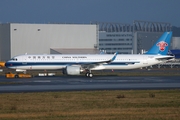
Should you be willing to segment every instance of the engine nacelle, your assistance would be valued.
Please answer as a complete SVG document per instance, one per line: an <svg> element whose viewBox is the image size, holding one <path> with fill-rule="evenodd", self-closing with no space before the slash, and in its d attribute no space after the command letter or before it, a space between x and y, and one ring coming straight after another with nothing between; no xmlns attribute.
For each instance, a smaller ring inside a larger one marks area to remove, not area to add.
<svg viewBox="0 0 180 120"><path fill-rule="evenodd" d="M66 70L67 75L80 75L81 71L81 67L79 66L68 66L67 65Z"/></svg>

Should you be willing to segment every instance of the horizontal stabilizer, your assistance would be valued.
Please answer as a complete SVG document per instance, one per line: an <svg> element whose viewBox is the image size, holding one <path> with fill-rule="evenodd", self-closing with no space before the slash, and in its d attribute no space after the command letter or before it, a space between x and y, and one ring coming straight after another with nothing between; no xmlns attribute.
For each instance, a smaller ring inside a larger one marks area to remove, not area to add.
<svg viewBox="0 0 180 120"><path fill-rule="evenodd" d="M156 57L155 59L160 60L167 60L174 59L174 56L158 56L160 57Z"/></svg>

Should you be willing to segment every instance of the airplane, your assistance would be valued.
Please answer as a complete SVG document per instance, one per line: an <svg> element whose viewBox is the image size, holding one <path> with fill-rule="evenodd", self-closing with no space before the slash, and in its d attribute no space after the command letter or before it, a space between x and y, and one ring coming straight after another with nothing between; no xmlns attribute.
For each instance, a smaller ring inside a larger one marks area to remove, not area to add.
<svg viewBox="0 0 180 120"><path fill-rule="evenodd" d="M63 74L64 73L68 75L79 75L83 72L85 72L85 76L88 77L92 78L93 76L92 70L107 70L105 69L114 70L124 70L141 68L150 66L165 62L174 58L174 56L167 55L172 35L172 32L165 32L157 41L154 45L149 51L144 54L118 54L117 51L114 55L110 54L60 54L38 55L28 55L28 54L16 56L9 60L3 65L6 67L12 69L16 69L17 71L36 70L63 70Z"/></svg>

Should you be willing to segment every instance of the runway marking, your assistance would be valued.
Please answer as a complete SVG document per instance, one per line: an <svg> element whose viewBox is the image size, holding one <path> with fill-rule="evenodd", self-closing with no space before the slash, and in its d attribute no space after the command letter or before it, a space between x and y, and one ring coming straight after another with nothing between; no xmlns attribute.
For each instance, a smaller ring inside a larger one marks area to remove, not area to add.
<svg viewBox="0 0 180 120"><path fill-rule="evenodd" d="M49 80L39 80L35 81L32 82L41 82L43 83L48 82L52 82Z"/></svg>

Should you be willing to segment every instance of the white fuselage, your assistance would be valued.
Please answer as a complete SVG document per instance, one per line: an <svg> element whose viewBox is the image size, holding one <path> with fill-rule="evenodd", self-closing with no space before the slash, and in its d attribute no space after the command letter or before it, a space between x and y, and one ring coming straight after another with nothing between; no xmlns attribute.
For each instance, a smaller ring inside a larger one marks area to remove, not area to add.
<svg viewBox="0 0 180 120"><path fill-rule="evenodd" d="M157 64L165 61L165 59L162 59L168 57L167 55L132 55L117 55L117 56L114 61L113 61L109 63L103 63L103 61L107 61L111 59L113 55L102 54L92 55L75 55L67 54L59 55L56 54L52 55L23 55L17 56L8 61L7 60L6 67L14 69L31 70L49 70L49 69L53 70L66 68L68 66L91 66L91 70L113 69L133 69L145 67ZM161 56L162 60L158 59L157 58L156 60L157 56L159 59Z"/></svg>

